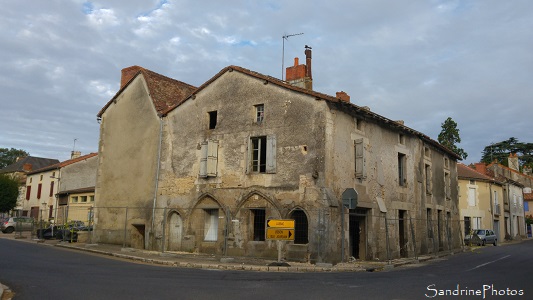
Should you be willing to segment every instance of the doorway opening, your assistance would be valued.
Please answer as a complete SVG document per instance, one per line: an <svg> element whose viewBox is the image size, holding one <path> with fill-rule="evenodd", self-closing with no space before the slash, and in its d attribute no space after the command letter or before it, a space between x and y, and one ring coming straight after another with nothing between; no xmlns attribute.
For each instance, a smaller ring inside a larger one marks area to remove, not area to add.
<svg viewBox="0 0 533 300"><path fill-rule="evenodd" d="M398 210L398 225L399 233L398 231L399 241L400 253L400 257L408 257L408 247L406 235L406 211L404 210Z"/></svg>
<svg viewBox="0 0 533 300"><path fill-rule="evenodd" d="M366 235L367 237L366 228L366 221L367 209L350 209L349 218L349 255L355 259L366 259L366 250L367 246Z"/></svg>

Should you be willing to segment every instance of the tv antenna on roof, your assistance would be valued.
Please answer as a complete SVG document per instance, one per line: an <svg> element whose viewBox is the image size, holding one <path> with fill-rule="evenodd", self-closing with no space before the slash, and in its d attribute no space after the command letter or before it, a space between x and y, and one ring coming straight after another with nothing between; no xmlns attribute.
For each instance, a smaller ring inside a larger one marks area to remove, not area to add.
<svg viewBox="0 0 533 300"><path fill-rule="evenodd" d="M284 80L284 44L285 40L288 40L288 38L294 36L302 35L305 33L298 33L296 34L287 34L283 35L282 40L283 40L282 57L282 80Z"/></svg>

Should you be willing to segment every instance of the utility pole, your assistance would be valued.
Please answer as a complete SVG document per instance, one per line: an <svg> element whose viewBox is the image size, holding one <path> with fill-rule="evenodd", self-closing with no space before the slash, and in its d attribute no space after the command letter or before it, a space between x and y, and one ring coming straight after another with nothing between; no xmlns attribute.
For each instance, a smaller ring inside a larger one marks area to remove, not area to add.
<svg viewBox="0 0 533 300"><path fill-rule="evenodd" d="M284 80L284 44L285 40L288 40L288 38L294 36L302 35L305 33L299 33L295 34L291 34L287 35L288 34L283 35L282 40L283 40L282 57L282 78L280 79Z"/></svg>

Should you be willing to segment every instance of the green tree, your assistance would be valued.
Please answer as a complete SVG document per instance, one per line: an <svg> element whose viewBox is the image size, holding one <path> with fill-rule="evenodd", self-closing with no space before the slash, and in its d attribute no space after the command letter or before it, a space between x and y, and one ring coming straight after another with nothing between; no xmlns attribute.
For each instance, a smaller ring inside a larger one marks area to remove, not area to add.
<svg viewBox="0 0 533 300"><path fill-rule="evenodd" d="M486 146L482 152L482 156L481 161L485 163L491 163L495 161L503 165L508 166L508 158L511 153L517 154L521 167L526 166L533 167L533 143L525 143L519 142L518 138L513 137L509 138L509 139Z"/></svg>
<svg viewBox="0 0 533 300"><path fill-rule="evenodd" d="M457 127L457 123L449 116L441 125L442 129L438 137L438 142L449 149L455 153L463 159L466 159L468 155L462 148L458 148L456 144L460 143L461 141L459 134L459 130Z"/></svg>
<svg viewBox="0 0 533 300"><path fill-rule="evenodd" d="M1 169L16 162L17 157L24 157L29 156L29 153L21 149L17 149L11 148L12 149L4 148L0 148L0 169Z"/></svg>
<svg viewBox="0 0 533 300"><path fill-rule="evenodd" d="M16 205L19 191L18 188L18 181L10 176L4 174L0 174L0 212L8 212L14 209Z"/></svg>

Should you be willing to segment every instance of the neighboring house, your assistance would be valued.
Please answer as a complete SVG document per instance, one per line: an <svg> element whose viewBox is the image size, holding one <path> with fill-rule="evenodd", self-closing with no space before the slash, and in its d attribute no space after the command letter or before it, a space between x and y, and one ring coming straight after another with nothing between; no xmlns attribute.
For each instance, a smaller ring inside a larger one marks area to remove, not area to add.
<svg viewBox="0 0 533 300"><path fill-rule="evenodd" d="M88 208L92 206L94 202L94 186L96 170L96 153L81 156L81 153L73 150L71 159L48 166L28 173L26 184L26 201L24 201L24 211L28 211L30 216L39 220L61 223L72 220L79 220L86 221L88 214ZM69 213L68 205L71 198L73 203L72 208L72 217ZM65 169L66 174L62 174ZM81 199L87 199L83 202ZM73 198L77 196L81 198Z"/></svg>
<svg viewBox="0 0 533 300"><path fill-rule="evenodd" d="M101 125L98 172L96 188L95 237L98 242L123 244L133 247L175 251L186 251L275 258L277 254L276 241L265 238L265 221L270 218L295 220L295 239L285 244L283 252L286 259L337 262L352 257L360 259L386 259L455 249L461 246L456 163L458 156L424 134L351 103L347 94L341 91L334 97L311 90L311 52L306 49L306 65L296 65L287 69L287 82L235 66L227 66L197 89L170 79L164 80L184 93L159 93L165 86L150 84L151 78L161 76L137 66L137 73L123 72L121 89L100 112ZM167 109L161 109L160 103L169 104ZM343 194L351 196L343 202Z"/></svg>
<svg viewBox="0 0 533 300"><path fill-rule="evenodd" d="M98 160L97 153L91 153L61 163L59 176L60 180L59 188L56 195L58 201L57 205L58 209L56 218L58 223L62 223L74 220L82 221L88 224L92 221L92 211L95 201L95 188L97 164Z"/></svg>
<svg viewBox="0 0 533 300"><path fill-rule="evenodd" d="M464 235L469 234L471 230L478 229L492 229L496 234L499 241L505 240L505 233L503 213L503 203L504 195L502 183L463 164L459 163L457 167L459 183L459 198L460 216L464 223Z"/></svg>
<svg viewBox="0 0 533 300"><path fill-rule="evenodd" d="M26 180L28 172L55 164L59 162L59 160L55 159L28 156L24 157L17 158L16 162L0 170L0 174L9 174L12 178L16 178L19 182L19 193L16 206L11 215L27 215L28 211L24 212L23 207L24 201L26 197Z"/></svg>
<svg viewBox="0 0 533 300"><path fill-rule="evenodd" d="M505 232L507 239L513 239L522 237L526 237L526 229L524 207L524 198L523 189L529 187L533 187L533 177L519 172L518 165L518 160L516 156L511 154L509 158L509 165L514 168L507 167L498 163L492 163L488 165L481 163L475 164L475 169L503 183Z"/></svg>

